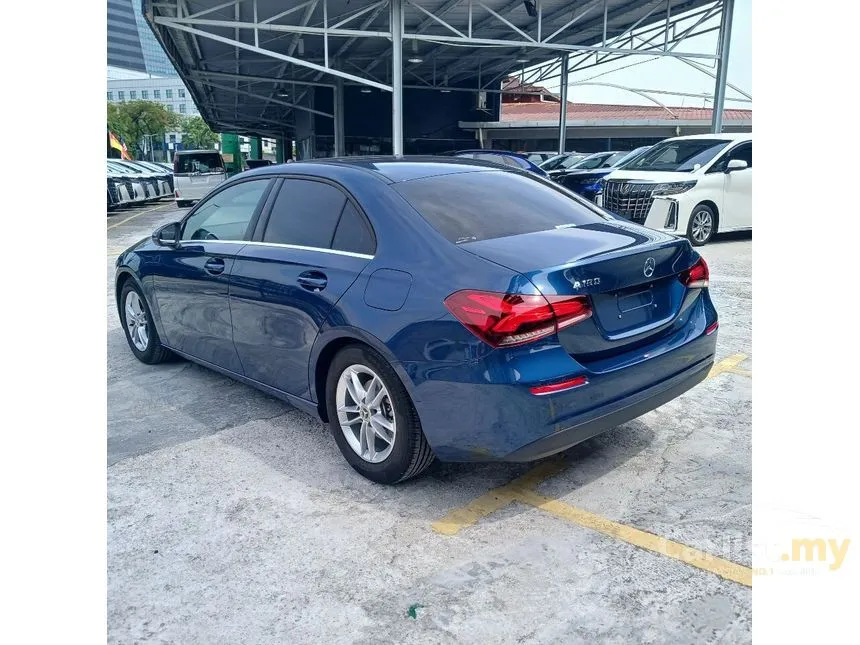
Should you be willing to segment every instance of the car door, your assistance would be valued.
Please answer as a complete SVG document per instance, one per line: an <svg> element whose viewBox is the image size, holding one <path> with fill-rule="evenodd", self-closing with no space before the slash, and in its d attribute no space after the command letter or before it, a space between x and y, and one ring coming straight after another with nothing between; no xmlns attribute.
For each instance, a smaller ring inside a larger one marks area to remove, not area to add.
<svg viewBox="0 0 860 645"><path fill-rule="evenodd" d="M724 205L720 223L721 230L751 228L752 222L751 196L752 190L752 141L739 144L730 151L727 156L726 164L733 159L739 159L747 162L747 168L726 173L724 187Z"/></svg>
<svg viewBox="0 0 860 645"><path fill-rule="evenodd" d="M201 201L184 220L181 227L181 239L176 248L163 247L154 272L155 293L166 342L170 347L196 358L239 374L243 372L232 338L232 324L228 300L228 283L236 255L247 242L273 180L261 177L232 184Z"/></svg>
<svg viewBox="0 0 860 645"><path fill-rule="evenodd" d="M230 282L230 307L232 312L234 341L246 376L276 389L305 399L309 399L308 366L311 349L321 327L341 297L373 258L375 243L372 228L356 202L340 186L318 179L290 177L283 180L267 216L261 219L253 240L237 254Z"/></svg>

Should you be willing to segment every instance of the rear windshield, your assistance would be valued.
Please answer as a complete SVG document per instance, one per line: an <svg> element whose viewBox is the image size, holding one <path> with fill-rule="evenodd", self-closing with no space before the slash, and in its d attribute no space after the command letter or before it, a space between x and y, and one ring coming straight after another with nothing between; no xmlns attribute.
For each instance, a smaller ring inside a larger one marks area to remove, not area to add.
<svg viewBox="0 0 860 645"><path fill-rule="evenodd" d="M176 155L174 161L174 173L206 173L219 171L224 169L223 161L219 153L215 152L203 152L205 153L181 154Z"/></svg>
<svg viewBox="0 0 860 645"><path fill-rule="evenodd" d="M606 218L577 201L566 193L539 180L509 172L484 171L442 175L402 182L392 186L438 231L451 242L457 244L606 221Z"/></svg>

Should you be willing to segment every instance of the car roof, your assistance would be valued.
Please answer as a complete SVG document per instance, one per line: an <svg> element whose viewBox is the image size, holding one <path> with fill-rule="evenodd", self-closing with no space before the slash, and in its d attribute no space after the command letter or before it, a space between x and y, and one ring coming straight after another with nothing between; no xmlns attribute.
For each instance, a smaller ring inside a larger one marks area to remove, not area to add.
<svg viewBox="0 0 860 645"><path fill-rule="evenodd" d="M387 183L393 183L449 174L486 171L518 172L518 170L482 160L465 159L458 157L426 156L354 156L356 157L327 158L271 165L245 171L241 173L241 177L292 174L325 175L326 168L347 168L360 171L374 176Z"/></svg>
<svg viewBox="0 0 860 645"><path fill-rule="evenodd" d="M678 137L674 137L665 140L684 140L707 139L718 139L734 141L752 141L752 133L719 133L717 134L707 134L687 135Z"/></svg>
<svg viewBox="0 0 860 645"><path fill-rule="evenodd" d="M175 151L175 155L197 154L206 153L217 154L221 154L217 150L207 149L200 150L179 150Z"/></svg>

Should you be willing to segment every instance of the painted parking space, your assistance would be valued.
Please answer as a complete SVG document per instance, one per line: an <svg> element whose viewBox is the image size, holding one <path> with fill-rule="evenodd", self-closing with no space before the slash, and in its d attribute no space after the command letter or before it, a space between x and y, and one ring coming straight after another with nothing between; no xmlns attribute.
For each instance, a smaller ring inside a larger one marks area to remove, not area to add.
<svg viewBox="0 0 860 645"><path fill-rule="evenodd" d="M433 531L442 535L452 536L514 503L524 504L540 510L569 523L601 533L643 549L677 560L745 586L752 586L752 568L649 532L570 505L558 499L542 495L536 490L539 485L551 478L561 475L571 464L562 457L555 457L542 462L527 473L506 484L491 490L464 506L455 509L431 524ZM735 353L715 363L706 380L717 378L724 374L731 374L751 378L753 372L740 367L748 358L747 354Z"/></svg>

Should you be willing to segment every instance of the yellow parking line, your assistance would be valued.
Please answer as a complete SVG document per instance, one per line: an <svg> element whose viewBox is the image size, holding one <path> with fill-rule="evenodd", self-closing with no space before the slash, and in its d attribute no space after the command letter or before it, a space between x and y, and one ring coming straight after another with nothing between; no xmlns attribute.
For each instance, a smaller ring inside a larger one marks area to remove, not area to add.
<svg viewBox="0 0 860 645"><path fill-rule="evenodd" d="M672 558L727 579L746 586L752 586L752 569L682 544L630 526L619 523L528 490L519 490L514 494L517 500L551 514L556 517L577 525L590 529L649 551Z"/></svg>
<svg viewBox="0 0 860 645"><path fill-rule="evenodd" d="M539 494L535 490L540 483L562 472L568 465L559 457L544 462L509 483L489 491L465 506L455 509L431 525L434 531L441 534L451 536L515 502L531 506L573 524L590 529L646 550L677 560L745 586L752 586L752 569L694 548L618 522ZM715 364L707 377L712 378L726 372L749 376L753 372L738 367L748 356L742 353L736 353Z"/></svg>
<svg viewBox="0 0 860 645"><path fill-rule="evenodd" d="M136 218L144 214L152 212L160 209L166 206L170 206L172 204L163 204L158 206L135 214L121 221L106 227L108 231L109 230Z"/></svg>
<svg viewBox="0 0 860 645"><path fill-rule="evenodd" d="M747 354L740 353L736 353L715 364L714 365L708 375L708 378L713 378L724 372L728 372L745 375L746 376L751 376L751 372L739 368L738 365L748 358Z"/></svg>
<svg viewBox="0 0 860 645"><path fill-rule="evenodd" d="M460 508L453 510L440 520L432 523L431 528L438 533L446 535L453 535L463 528L470 526L515 501L517 492L521 489L534 487L544 480L561 472L567 465L559 459L554 459L540 464L522 476L501 487L492 490Z"/></svg>

